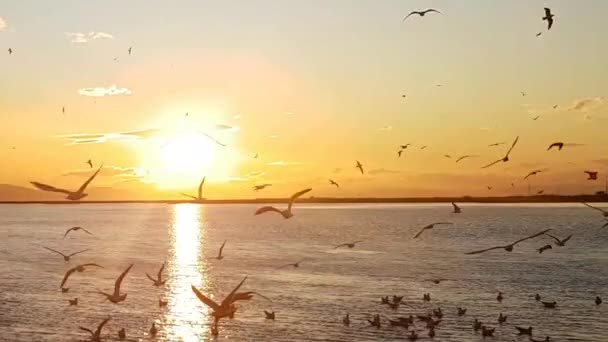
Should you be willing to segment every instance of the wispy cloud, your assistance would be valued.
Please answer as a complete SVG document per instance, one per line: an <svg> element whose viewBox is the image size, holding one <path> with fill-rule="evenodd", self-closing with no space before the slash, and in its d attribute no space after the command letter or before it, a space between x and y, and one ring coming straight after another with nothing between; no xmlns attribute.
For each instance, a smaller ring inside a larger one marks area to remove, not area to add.
<svg viewBox="0 0 608 342"><path fill-rule="evenodd" d="M266 172L262 171L254 171L250 172L249 171L246 175L245 173L245 178L250 179L260 178L266 174Z"/></svg>
<svg viewBox="0 0 608 342"><path fill-rule="evenodd" d="M593 98L587 98L576 100L571 107L568 108L568 110L575 111L588 111L596 108L601 105L605 102L606 98L602 97L595 97Z"/></svg>
<svg viewBox="0 0 608 342"><path fill-rule="evenodd" d="M124 167L107 165L103 167L99 174L101 176L117 178L121 180L140 180L147 176L147 171L143 169L139 168L132 167L126 168ZM63 176L90 177L94 170L87 168L79 169L65 171L62 175Z"/></svg>
<svg viewBox="0 0 608 342"><path fill-rule="evenodd" d="M88 33L78 32L72 32L66 33L72 43L79 44L84 44L97 39L113 39L112 35L108 33L102 32L89 31Z"/></svg>
<svg viewBox="0 0 608 342"><path fill-rule="evenodd" d="M279 161L275 161L267 163L266 165L273 166L287 166L298 165L302 165L302 163L293 161L295 162L280 160Z"/></svg>
<svg viewBox="0 0 608 342"><path fill-rule="evenodd" d="M7 27L7 23L6 22L1 16L0 19L0 31L6 28Z"/></svg>
<svg viewBox="0 0 608 342"><path fill-rule="evenodd" d="M379 128L380 131L388 132L392 131L393 127L389 125Z"/></svg>
<svg viewBox="0 0 608 342"><path fill-rule="evenodd" d="M124 88L120 88L115 85L111 85L110 87L102 87L86 88L82 88L78 90L78 94L83 96L96 97L112 96L119 95L131 95L131 90Z"/></svg>
<svg viewBox="0 0 608 342"><path fill-rule="evenodd" d="M374 169L367 172L367 173L371 175L388 174L395 174L400 173L402 172L397 170L393 170L381 168L379 169Z"/></svg>
<svg viewBox="0 0 608 342"><path fill-rule="evenodd" d="M156 137L159 134L160 130L156 129L149 129L145 130L124 132L117 132L94 134L84 133L61 135L55 137L64 139L68 141L67 145L95 144L116 141L132 141Z"/></svg>

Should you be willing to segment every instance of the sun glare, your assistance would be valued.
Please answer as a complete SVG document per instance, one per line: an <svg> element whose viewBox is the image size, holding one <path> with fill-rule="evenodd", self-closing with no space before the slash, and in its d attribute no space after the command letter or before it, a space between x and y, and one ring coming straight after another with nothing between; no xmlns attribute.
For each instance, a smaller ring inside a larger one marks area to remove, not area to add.
<svg viewBox="0 0 608 342"><path fill-rule="evenodd" d="M171 138L161 149L161 155L164 171L169 174L177 175L189 176L194 174L197 177L209 171L210 164L215 160L216 144L200 134L187 133L182 135Z"/></svg>

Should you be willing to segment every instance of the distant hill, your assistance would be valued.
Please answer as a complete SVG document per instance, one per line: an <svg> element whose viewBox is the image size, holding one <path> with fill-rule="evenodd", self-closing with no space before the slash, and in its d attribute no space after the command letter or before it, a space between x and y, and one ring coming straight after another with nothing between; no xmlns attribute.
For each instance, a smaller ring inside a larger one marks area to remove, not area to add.
<svg viewBox="0 0 608 342"><path fill-rule="evenodd" d="M90 195L83 200L100 201L144 200L161 199L164 197L164 193L145 190L146 191L131 189L115 189L107 187L92 187L86 192ZM0 184L0 202L25 202L48 201L61 201L65 199L65 195L58 193L52 193L38 190L34 188L30 188L7 184Z"/></svg>

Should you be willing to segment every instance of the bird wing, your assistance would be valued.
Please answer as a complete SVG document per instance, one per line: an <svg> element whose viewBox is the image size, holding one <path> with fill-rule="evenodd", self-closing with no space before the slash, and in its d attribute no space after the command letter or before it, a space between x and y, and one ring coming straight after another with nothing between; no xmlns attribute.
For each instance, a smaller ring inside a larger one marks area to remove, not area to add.
<svg viewBox="0 0 608 342"><path fill-rule="evenodd" d="M551 16L551 12L550 8L545 7L544 9L545 13L546 16L549 17Z"/></svg>
<svg viewBox="0 0 608 342"><path fill-rule="evenodd" d="M425 226L427 227L423 227L414 237L414 239L418 238L425 230L430 229L429 226Z"/></svg>
<svg viewBox="0 0 608 342"><path fill-rule="evenodd" d="M198 192L198 198L201 199L202 199L202 192L206 177L205 175L202 180L200 184L199 183Z"/></svg>
<svg viewBox="0 0 608 342"><path fill-rule="evenodd" d="M497 160L493 162L482 167L482 169L491 167L492 166L502 161L502 159L498 159L500 160Z"/></svg>
<svg viewBox="0 0 608 342"><path fill-rule="evenodd" d="M79 327L79 329L90 333L93 337L94 336L94 332L91 330L87 328L83 327Z"/></svg>
<svg viewBox="0 0 608 342"><path fill-rule="evenodd" d="M67 229L64 235L64 238L72 231L76 229L76 227L72 227L72 228Z"/></svg>
<svg viewBox="0 0 608 342"><path fill-rule="evenodd" d="M450 204L452 204L455 210L457 210L461 208L453 202Z"/></svg>
<svg viewBox="0 0 608 342"><path fill-rule="evenodd" d="M412 15L416 14L420 15L422 13L415 11L410 12L405 18L404 16L403 22L405 22L407 18L408 18Z"/></svg>
<svg viewBox="0 0 608 342"><path fill-rule="evenodd" d="M508 156L511 152L515 146L518 142L519 138L519 136L517 136L513 143L512 144L512 145L508 151L506 155Z"/></svg>
<svg viewBox="0 0 608 342"><path fill-rule="evenodd" d="M124 278L133 266L135 264L131 264L128 268L124 270L120 276L119 276L115 282L114 293L115 295L119 295L120 294L120 290L121 284Z"/></svg>
<svg viewBox="0 0 608 342"><path fill-rule="evenodd" d="M249 276L245 276L241 282L234 288L222 302L221 304L222 306L231 304L233 302L233 298L235 294L238 290L241 287L248 277Z"/></svg>
<svg viewBox="0 0 608 342"><path fill-rule="evenodd" d="M548 29L549 31L552 26L554 20L552 19L554 18L549 17L548 20Z"/></svg>
<svg viewBox="0 0 608 342"><path fill-rule="evenodd" d="M584 202L581 202L581 203L590 208L600 211L604 213L607 213L608 211L605 210L597 207L595 207Z"/></svg>
<svg viewBox="0 0 608 342"><path fill-rule="evenodd" d="M554 146L555 147L559 146L559 143L552 143L547 149L547 151L551 150Z"/></svg>
<svg viewBox="0 0 608 342"><path fill-rule="evenodd" d="M282 214L282 211L272 206L265 206L256 210L255 215L259 215L270 211L278 212L276 213Z"/></svg>
<svg viewBox="0 0 608 342"><path fill-rule="evenodd" d="M501 249L506 247L504 246L495 246L497 247L493 247L481 250L470 252L465 253L465 254L469 255L480 254L489 251L497 249Z"/></svg>
<svg viewBox="0 0 608 342"><path fill-rule="evenodd" d="M348 244L349 243L344 243L342 244L337 245L333 248L336 249L340 247L347 246Z"/></svg>
<svg viewBox="0 0 608 342"><path fill-rule="evenodd" d="M233 295L232 300L233 303L240 300L246 300L250 299L252 295L256 295L263 298L272 303L272 300L265 296L260 294L261 293L250 291L246 292L238 292Z"/></svg>
<svg viewBox="0 0 608 342"><path fill-rule="evenodd" d="M82 230L86 233L90 235L93 235L91 232L84 228L80 227L79 226L80 230Z"/></svg>
<svg viewBox="0 0 608 342"><path fill-rule="evenodd" d="M604 228L608 227L608 222L606 223L601 227Z"/></svg>
<svg viewBox="0 0 608 342"><path fill-rule="evenodd" d="M218 256L221 256L223 251L223 249L227 241L226 239L221 246L219 250L219 252Z"/></svg>
<svg viewBox="0 0 608 342"><path fill-rule="evenodd" d="M428 9L422 12L424 13L435 12L441 14L443 13L438 10L434 9Z"/></svg>
<svg viewBox="0 0 608 342"><path fill-rule="evenodd" d="M561 241L560 239L550 234L545 234L548 236L552 238L557 242L560 243Z"/></svg>
<svg viewBox="0 0 608 342"><path fill-rule="evenodd" d="M43 245L43 248L55 253L56 253L64 257L66 257L66 255L61 252L58 251L51 248L45 247Z"/></svg>
<svg viewBox="0 0 608 342"><path fill-rule="evenodd" d="M60 286L60 288L64 288L63 287L67 281L71 274L72 274L76 271L77 267L76 267L69 269L65 274Z"/></svg>
<svg viewBox="0 0 608 342"><path fill-rule="evenodd" d="M570 235L563 240L562 239L562 243L565 243L571 239L573 235Z"/></svg>
<svg viewBox="0 0 608 342"><path fill-rule="evenodd" d="M93 179L94 179L101 170L103 167L103 163L94 174L79 188L77 192L82 193Z"/></svg>
<svg viewBox="0 0 608 342"><path fill-rule="evenodd" d="M89 263L85 264L79 265L83 267L92 266L103 268L104 267L95 263Z"/></svg>
<svg viewBox="0 0 608 342"><path fill-rule="evenodd" d="M53 187L53 186L37 182L32 182L29 182L37 188L44 191L55 192L69 194L72 192L71 191L64 189Z"/></svg>
<svg viewBox="0 0 608 342"><path fill-rule="evenodd" d="M91 250L89 249L86 249L79 251L69 254L68 257L69 257L85 252Z"/></svg>
<svg viewBox="0 0 608 342"><path fill-rule="evenodd" d="M532 239L545 234L546 233L552 229L547 229L532 235L518 240L511 244L514 246L517 244L526 240Z"/></svg>
<svg viewBox="0 0 608 342"><path fill-rule="evenodd" d="M464 155L466 156L462 156L457 159L456 162L457 163L462 160L469 157L470 156Z"/></svg>
<svg viewBox="0 0 608 342"><path fill-rule="evenodd" d="M308 188L308 189L303 190L296 193L291 196L290 201L288 205L288 211L291 211L291 209L294 203L298 198L312 190L312 188Z"/></svg>
<svg viewBox="0 0 608 342"><path fill-rule="evenodd" d="M96 336L99 336L101 333L101 331L104 326L110 319L110 317L109 317L105 319L99 324L95 333Z"/></svg>
<svg viewBox="0 0 608 342"><path fill-rule="evenodd" d="M524 180L525 180L530 177L530 176L535 174L537 172L533 171L535 172L531 172L527 174L524 178Z"/></svg>
<svg viewBox="0 0 608 342"><path fill-rule="evenodd" d="M197 200L198 198L194 196L187 194L183 193L179 193L183 196L188 197L194 200Z"/></svg>
<svg viewBox="0 0 608 342"><path fill-rule="evenodd" d="M217 144L223 147L226 147L226 145L222 143L210 135L204 132L200 132L208 138L215 142Z"/></svg>
<svg viewBox="0 0 608 342"><path fill-rule="evenodd" d="M157 279L152 278L146 271L145 275L146 273L147 278L156 283Z"/></svg>
<svg viewBox="0 0 608 342"><path fill-rule="evenodd" d="M158 272L157 273L157 279L160 280L162 276L162 273L165 267L165 263L163 263L160 268Z"/></svg>

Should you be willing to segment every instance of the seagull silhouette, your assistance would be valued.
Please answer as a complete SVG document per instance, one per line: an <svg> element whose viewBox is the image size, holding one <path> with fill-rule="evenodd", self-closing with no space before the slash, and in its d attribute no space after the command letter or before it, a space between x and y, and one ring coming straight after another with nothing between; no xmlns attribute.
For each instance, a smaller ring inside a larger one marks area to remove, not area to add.
<svg viewBox="0 0 608 342"><path fill-rule="evenodd" d="M492 166L498 163L503 162L508 162L509 160L509 156L511 152L517 143L519 139L519 137L518 135L512 144L512 145L509 149L504 157L493 162L482 167L483 168L487 168Z"/></svg>
<svg viewBox="0 0 608 342"><path fill-rule="evenodd" d="M86 263L88 264L84 264L78 265L70 269L66 272L62 281L60 285L60 288L64 289L64 286L71 275L75 272L84 272L87 266L88 267L96 267L103 268L103 267L97 264L93 263Z"/></svg>
<svg viewBox="0 0 608 342"><path fill-rule="evenodd" d="M457 214L462 212L461 208L455 203L453 202L451 203L453 207L453 213L456 213Z"/></svg>
<svg viewBox="0 0 608 342"><path fill-rule="evenodd" d="M100 342L101 340L101 332L103 328L106 324L111 318L109 317L105 319L100 323L95 331L90 330L90 329L83 327L80 326L79 329L87 332L90 333L91 337L90 341L93 342Z"/></svg>
<svg viewBox="0 0 608 342"><path fill-rule="evenodd" d="M540 117L540 115L536 116L531 119L535 121L538 120Z"/></svg>
<svg viewBox="0 0 608 342"><path fill-rule="evenodd" d="M191 198L196 201L201 201L205 198L202 197L203 192L203 188L205 181L206 177L203 177L199 185L198 190L198 196L195 196L197 197L188 194L182 193L180 194L182 195Z"/></svg>
<svg viewBox="0 0 608 342"><path fill-rule="evenodd" d="M313 189L309 188L304 190L303 190L296 193L291 196L287 209L283 210L280 210L272 206L265 206L260 208L256 210L255 215L259 215L268 212L276 212L282 215L285 219L289 219L293 216L292 211L292 207L295 201L301 196L307 193Z"/></svg>
<svg viewBox="0 0 608 342"><path fill-rule="evenodd" d="M92 160L90 159L86 162L90 167L91 168L93 168Z"/></svg>
<svg viewBox="0 0 608 342"><path fill-rule="evenodd" d="M363 242L363 240L359 240L348 243L343 243L335 246L334 249L336 249L342 247L354 248L357 243Z"/></svg>
<svg viewBox="0 0 608 342"><path fill-rule="evenodd" d="M193 285L191 287L197 298L206 305L213 310L214 324L212 331L217 336L217 331L218 324L220 319L227 317L233 317L237 309L235 305L233 304L234 302L235 295L240 287L241 287L247 278L246 275L243 280L223 299L221 303L217 303L203 294L202 292Z"/></svg>
<svg viewBox="0 0 608 342"><path fill-rule="evenodd" d="M85 252L90 250L91 249L86 249L69 254L67 254L67 255L59 251L55 250L51 248L45 247L43 245L43 248L55 253L56 253L62 256L65 262L69 262L70 258L75 255Z"/></svg>
<svg viewBox="0 0 608 342"><path fill-rule="evenodd" d="M115 283L114 288L114 292L111 294L106 293L98 290L97 293L98 293L105 296L109 301L116 304L126 300L127 294L122 294L120 293L120 289L122 282L127 274L133 266L135 264L131 264L130 266L126 268L116 280Z"/></svg>
<svg viewBox="0 0 608 342"><path fill-rule="evenodd" d="M65 239L65 238L70 232L74 231L82 231L90 235L94 235L87 230L86 229L79 226L75 226L68 229L66 231L63 238Z"/></svg>
<svg viewBox="0 0 608 342"><path fill-rule="evenodd" d="M524 97L526 96L526 93L522 91L520 92L523 98Z"/></svg>
<svg viewBox="0 0 608 342"><path fill-rule="evenodd" d="M13 52L12 48L8 48L8 53L10 56Z"/></svg>
<svg viewBox="0 0 608 342"><path fill-rule="evenodd" d="M258 191L265 189L267 187L272 186L272 184L265 183L267 184L255 185L253 188L253 190L257 192Z"/></svg>
<svg viewBox="0 0 608 342"><path fill-rule="evenodd" d="M151 280L152 281L154 286L158 287L163 285L165 284L167 280L162 280L162 273L164 269L165 265L165 263L163 263L157 273L157 275L156 279L151 276L147 273L146 274L147 278Z"/></svg>
<svg viewBox="0 0 608 342"><path fill-rule="evenodd" d="M76 191L72 191L54 187L52 186L37 182L29 182L37 188L44 191L55 192L63 193L67 195L66 199L74 201L79 200L89 195L84 192L91 181L95 178L102 168L103 163L98 170Z"/></svg>
<svg viewBox="0 0 608 342"><path fill-rule="evenodd" d="M132 47L129 47L128 50L128 54L131 55L132 55Z"/></svg>
<svg viewBox="0 0 608 342"><path fill-rule="evenodd" d="M364 173L363 165L357 160L356 162L356 166L355 167L359 169L361 173L361 174L365 174Z"/></svg>
<svg viewBox="0 0 608 342"><path fill-rule="evenodd" d="M408 148L411 144L412 143L408 143L404 145L400 145L400 148L403 150Z"/></svg>
<svg viewBox="0 0 608 342"><path fill-rule="evenodd" d="M464 155L460 157L456 160L456 163L460 162L462 160L467 158L471 158L478 157L477 155Z"/></svg>
<svg viewBox="0 0 608 342"><path fill-rule="evenodd" d="M466 253L465 254L471 255L475 254L479 254L493 250L498 249L504 249L505 251L512 252L515 246L521 242L531 239L532 239L545 234L552 229L547 229L535 234L518 240L510 244L502 246L498 246L485 249Z"/></svg>
<svg viewBox="0 0 608 342"><path fill-rule="evenodd" d="M436 222L423 227L414 237L414 239L418 238L424 231L432 229L436 225L451 225L454 223L448 222Z"/></svg>
<svg viewBox="0 0 608 342"><path fill-rule="evenodd" d="M545 250L552 249L552 246L549 244L543 246L538 249L539 254L542 254Z"/></svg>
<svg viewBox="0 0 608 342"><path fill-rule="evenodd" d="M602 213L604 217L608 217L608 211L597 207L595 207L584 202L580 202L584 205L588 207L599 211L602 212Z"/></svg>
<svg viewBox="0 0 608 342"><path fill-rule="evenodd" d="M336 188L340 188L339 184L335 181L331 179L329 179L329 183L332 185L336 186Z"/></svg>
<svg viewBox="0 0 608 342"><path fill-rule="evenodd" d="M596 171L584 171L588 176L587 180L597 180L598 172Z"/></svg>
<svg viewBox="0 0 608 342"><path fill-rule="evenodd" d="M289 263L281 266L276 269L280 269L291 266L295 268L298 268L300 264L301 263L306 260L308 259L306 258L304 258L294 263Z"/></svg>
<svg viewBox="0 0 608 342"><path fill-rule="evenodd" d="M564 145L564 143L562 142L555 142L551 144L547 149L547 151L551 150L553 147L557 147L559 151L560 150L561 151Z"/></svg>
<svg viewBox="0 0 608 342"><path fill-rule="evenodd" d="M398 157L402 157L401 156L403 152L403 150L398 150L397 154L398 152Z"/></svg>
<svg viewBox="0 0 608 342"><path fill-rule="evenodd" d="M539 173L546 171L546 169L542 170L538 169L539 170L535 170L528 173L523 179L526 180L531 176L537 175Z"/></svg>
<svg viewBox="0 0 608 342"><path fill-rule="evenodd" d="M217 260L222 260L224 257L222 253L224 248L227 241L226 239L221 246L219 250L218 255L216 257Z"/></svg>
<svg viewBox="0 0 608 342"><path fill-rule="evenodd" d="M554 20L554 16L551 12L551 9L546 7L544 9L545 13L545 17L542 18L542 20L547 21L548 26L548 30L550 30L553 24Z"/></svg>
<svg viewBox="0 0 608 342"><path fill-rule="evenodd" d="M62 114L65 114L65 106L62 106Z"/></svg>
<svg viewBox="0 0 608 342"><path fill-rule="evenodd" d="M496 142L498 143L494 143L487 145L490 147L499 146L507 143L505 142Z"/></svg>
<svg viewBox="0 0 608 342"><path fill-rule="evenodd" d="M442 14L441 12L435 9L425 9L427 10L419 11L413 11L409 13L405 18L404 16L403 22L404 22L412 15L420 15L418 16L423 17L428 13L433 12L437 13Z"/></svg>
<svg viewBox="0 0 608 342"><path fill-rule="evenodd" d="M561 247L565 246L566 242L570 240L571 239L573 235L569 235L569 236L563 239L559 239L559 238L550 234L545 234L548 236L552 238L556 241L556 245Z"/></svg>
<svg viewBox="0 0 608 342"><path fill-rule="evenodd" d="M536 35L536 37L540 37L542 34L542 32L538 32Z"/></svg>

